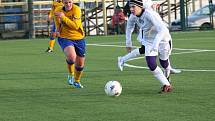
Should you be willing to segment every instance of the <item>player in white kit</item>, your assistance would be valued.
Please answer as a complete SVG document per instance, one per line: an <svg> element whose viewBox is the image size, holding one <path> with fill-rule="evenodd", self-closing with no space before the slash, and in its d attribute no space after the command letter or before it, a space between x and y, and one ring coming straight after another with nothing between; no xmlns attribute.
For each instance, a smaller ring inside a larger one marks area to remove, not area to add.
<svg viewBox="0 0 215 121"><path fill-rule="evenodd" d="M139 41L141 46L140 48L135 48L137 49L132 50L132 46L131 35L135 27L136 22L138 24L139 24L138 21L134 20L129 20L134 22L130 22L130 26L129 24L127 28L127 33L128 33L126 37L126 49L128 53L129 54L127 54L123 56L119 56L118 59L118 66L121 71L123 71L124 63L128 61L130 59L140 56L141 54L145 54L145 47L143 42L140 41L142 41L142 37L140 36L138 36L137 40ZM143 5L145 9L146 8L149 9L153 9L152 6L153 4L151 0L145 0ZM181 73L181 70L177 69L175 69L171 67L170 70L171 73L174 74ZM134 16L133 19L135 19ZM126 9L128 9L127 7ZM129 1L128 2L129 4ZM141 31L140 32L141 34Z"/></svg>
<svg viewBox="0 0 215 121"><path fill-rule="evenodd" d="M172 87L168 79L170 74L170 71L171 67L169 61L169 55L171 54L172 46L172 41L171 36L168 29L157 12L147 7L144 7L144 0L130 0L130 8L131 14L129 18L127 23L126 36L126 40L130 40L127 38L131 38L132 28L134 28L135 24L136 23L139 27L139 31L138 40L143 44L141 45L145 45L145 58L148 66L154 76L159 80L162 85L162 88L161 93L166 92L170 92L172 91ZM160 64L164 69L164 74L163 72L159 66L157 66L156 59L158 55L160 63ZM127 47L131 46L131 41L126 41L126 45Z"/></svg>

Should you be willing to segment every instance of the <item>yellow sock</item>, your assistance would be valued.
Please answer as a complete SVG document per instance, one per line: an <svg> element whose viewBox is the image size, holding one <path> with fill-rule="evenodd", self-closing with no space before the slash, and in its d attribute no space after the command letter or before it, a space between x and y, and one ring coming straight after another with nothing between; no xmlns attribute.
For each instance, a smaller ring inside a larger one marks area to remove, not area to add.
<svg viewBox="0 0 215 121"><path fill-rule="evenodd" d="M81 77L83 73L83 71L79 71L75 70L74 76L75 82L80 82Z"/></svg>
<svg viewBox="0 0 215 121"><path fill-rule="evenodd" d="M49 48L53 50L55 42L55 40L50 40L49 43Z"/></svg>
<svg viewBox="0 0 215 121"><path fill-rule="evenodd" d="M75 65L74 67L75 64L67 64L67 67L70 75L73 76L74 74L74 69Z"/></svg>

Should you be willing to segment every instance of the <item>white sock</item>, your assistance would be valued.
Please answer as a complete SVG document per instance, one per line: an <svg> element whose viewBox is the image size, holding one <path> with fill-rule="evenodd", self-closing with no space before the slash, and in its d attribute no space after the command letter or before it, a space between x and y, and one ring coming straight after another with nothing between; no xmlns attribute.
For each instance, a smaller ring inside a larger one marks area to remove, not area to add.
<svg viewBox="0 0 215 121"><path fill-rule="evenodd" d="M169 81L167 79L163 73L160 67L158 65L154 71L152 71L152 72L155 77L159 80L162 85L170 85Z"/></svg>
<svg viewBox="0 0 215 121"><path fill-rule="evenodd" d="M164 75L167 77L169 77L170 73L170 69L171 69L170 63L166 69L164 69Z"/></svg>
<svg viewBox="0 0 215 121"><path fill-rule="evenodd" d="M132 50L131 52L122 57L123 61L125 62L132 58L138 57L140 55L139 48Z"/></svg>
<svg viewBox="0 0 215 121"><path fill-rule="evenodd" d="M172 67L170 63L170 59L168 59L169 65L167 68L169 68L171 71Z"/></svg>

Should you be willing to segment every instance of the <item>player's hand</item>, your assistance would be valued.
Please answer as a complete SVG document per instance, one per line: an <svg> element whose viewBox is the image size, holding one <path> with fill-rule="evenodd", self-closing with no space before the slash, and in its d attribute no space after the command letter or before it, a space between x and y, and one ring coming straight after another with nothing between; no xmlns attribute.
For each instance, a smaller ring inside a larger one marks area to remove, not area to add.
<svg viewBox="0 0 215 121"><path fill-rule="evenodd" d="M62 12L54 12L54 15L57 17L61 18L66 15Z"/></svg>
<svg viewBox="0 0 215 121"><path fill-rule="evenodd" d="M47 22L51 23L52 19L52 15L51 17L49 14Z"/></svg>
<svg viewBox="0 0 215 121"><path fill-rule="evenodd" d="M129 54L132 50L132 47L126 47L126 50Z"/></svg>

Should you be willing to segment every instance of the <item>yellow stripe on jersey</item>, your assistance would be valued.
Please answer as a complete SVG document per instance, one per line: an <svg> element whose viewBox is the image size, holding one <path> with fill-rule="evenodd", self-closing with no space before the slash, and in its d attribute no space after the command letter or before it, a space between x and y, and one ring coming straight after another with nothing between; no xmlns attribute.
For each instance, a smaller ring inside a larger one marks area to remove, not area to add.
<svg viewBox="0 0 215 121"><path fill-rule="evenodd" d="M57 30L60 34L59 37L64 38L70 39L73 40L79 40L84 38L85 37L81 19L81 11L80 7L76 6L78 5L73 4L72 9L68 11L66 11L65 12L64 7L60 7L56 8L55 12L62 12L66 15L64 17L63 15L61 19L57 18L55 18L55 22Z"/></svg>

